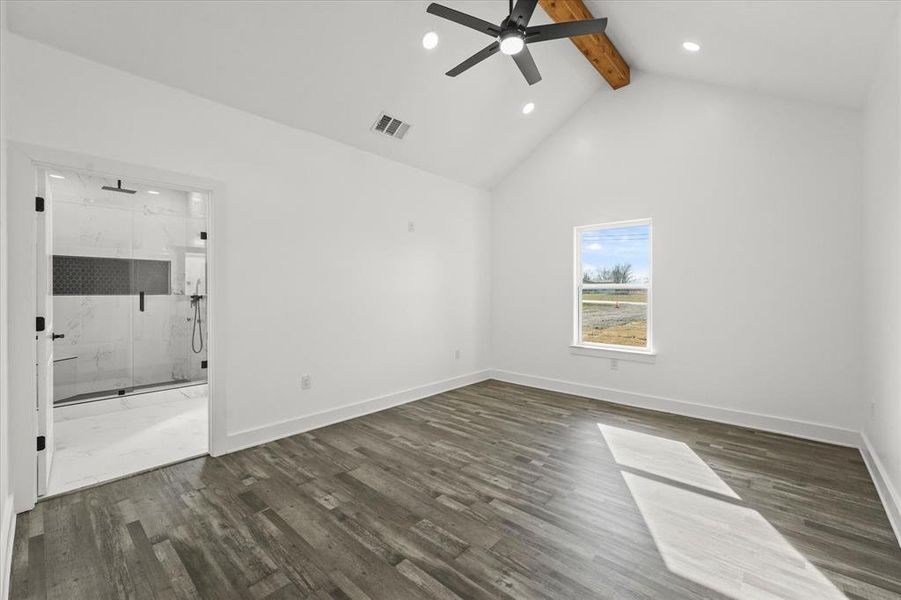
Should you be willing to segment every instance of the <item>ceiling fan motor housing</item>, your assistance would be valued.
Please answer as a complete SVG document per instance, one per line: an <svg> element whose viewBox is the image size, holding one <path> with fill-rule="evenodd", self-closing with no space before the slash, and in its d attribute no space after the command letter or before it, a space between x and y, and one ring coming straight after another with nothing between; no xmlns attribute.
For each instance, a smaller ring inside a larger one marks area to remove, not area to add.
<svg viewBox="0 0 901 600"><path fill-rule="evenodd" d="M510 0L510 14L498 26L477 17L434 3L427 7L427 12L446 19L495 38L495 41L447 72L448 76L455 77L498 52L511 56L530 86L541 80L541 76L528 48L527 44L582 35L602 33L606 26L606 19L591 19L549 24L529 27L529 22L539 0L517 0L515 4Z"/></svg>

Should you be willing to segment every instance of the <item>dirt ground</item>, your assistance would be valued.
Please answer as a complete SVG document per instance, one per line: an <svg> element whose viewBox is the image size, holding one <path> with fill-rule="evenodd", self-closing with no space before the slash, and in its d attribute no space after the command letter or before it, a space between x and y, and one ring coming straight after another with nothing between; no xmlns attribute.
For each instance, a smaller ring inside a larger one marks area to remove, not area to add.
<svg viewBox="0 0 901 600"><path fill-rule="evenodd" d="M647 337L646 305L631 305L621 304L617 306L605 304L582 304L582 333L583 341L599 343L625 345L642 347L646 345Z"/></svg>

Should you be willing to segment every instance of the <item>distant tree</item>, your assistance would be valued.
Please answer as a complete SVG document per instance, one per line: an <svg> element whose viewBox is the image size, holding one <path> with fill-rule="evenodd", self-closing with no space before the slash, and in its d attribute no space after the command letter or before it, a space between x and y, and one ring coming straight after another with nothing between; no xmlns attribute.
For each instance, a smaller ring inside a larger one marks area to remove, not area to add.
<svg viewBox="0 0 901 600"><path fill-rule="evenodd" d="M632 268L630 264L616 264L610 271L610 278L612 283L621 284L625 284L631 282L633 278Z"/></svg>
<svg viewBox="0 0 901 600"><path fill-rule="evenodd" d="M609 268L596 268L593 272L587 270L583 272L582 283L614 283L618 284L625 283L629 283L634 280L634 276L631 264L618 264Z"/></svg>

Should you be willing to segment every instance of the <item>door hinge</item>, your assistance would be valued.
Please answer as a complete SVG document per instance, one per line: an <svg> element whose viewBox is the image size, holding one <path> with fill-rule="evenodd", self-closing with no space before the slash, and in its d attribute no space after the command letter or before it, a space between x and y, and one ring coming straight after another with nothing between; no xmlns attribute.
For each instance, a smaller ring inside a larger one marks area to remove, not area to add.
<svg viewBox="0 0 901 600"><path fill-rule="evenodd" d="M36 324L35 322L36 330L37 332L41 332L45 330L45 318L41 316L37 316L39 317L36 317Z"/></svg>
<svg viewBox="0 0 901 600"><path fill-rule="evenodd" d="M201 363L201 368L203 369L207 369L208 367L208 361L206 360L202 360Z"/></svg>
<svg viewBox="0 0 901 600"><path fill-rule="evenodd" d="M35 211L38 212L44 212L45 201L43 197L37 196L35 198Z"/></svg>
<svg viewBox="0 0 901 600"><path fill-rule="evenodd" d="M207 232L203 231L201 231L200 234L200 239L203 240L207 240Z"/></svg>
<svg viewBox="0 0 901 600"><path fill-rule="evenodd" d="M45 450L46 446L46 440L45 436L37 436L37 451L41 451Z"/></svg>

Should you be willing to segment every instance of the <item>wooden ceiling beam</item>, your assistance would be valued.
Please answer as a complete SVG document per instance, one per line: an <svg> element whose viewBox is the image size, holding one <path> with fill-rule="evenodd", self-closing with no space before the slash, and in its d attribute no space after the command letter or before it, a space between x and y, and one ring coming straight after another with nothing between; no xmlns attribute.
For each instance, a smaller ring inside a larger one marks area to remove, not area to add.
<svg viewBox="0 0 901 600"><path fill-rule="evenodd" d="M612 42L606 34L595 34L569 38L572 42L610 85L614 90L630 84L630 68ZM590 19L594 18L582 0L539 0L539 3L546 13L556 22L563 22Z"/></svg>

